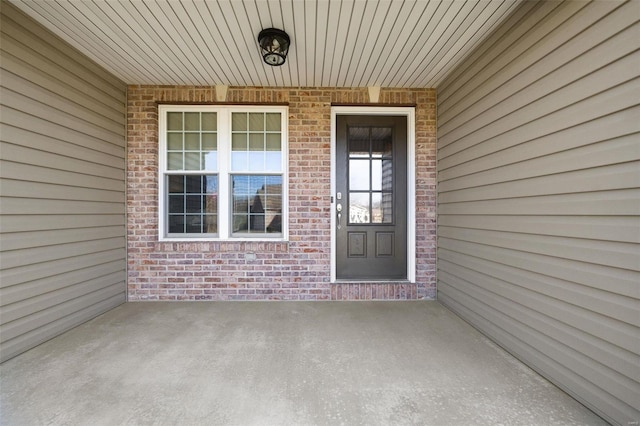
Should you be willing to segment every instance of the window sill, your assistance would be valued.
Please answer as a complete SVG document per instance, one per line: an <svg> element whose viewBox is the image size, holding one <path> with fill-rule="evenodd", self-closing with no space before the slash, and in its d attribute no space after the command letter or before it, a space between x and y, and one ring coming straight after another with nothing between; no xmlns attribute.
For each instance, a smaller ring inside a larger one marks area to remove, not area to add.
<svg viewBox="0 0 640 426"><path fill-rule="evenodd" d="M158 242L163 243L189 243L194 242L217 243L226 243L249 242L283 242L288 243L288 240L280 236L276 237L254 237L234 236L230 238L223 239L215 237L180 237L160 237Z"/></svg>

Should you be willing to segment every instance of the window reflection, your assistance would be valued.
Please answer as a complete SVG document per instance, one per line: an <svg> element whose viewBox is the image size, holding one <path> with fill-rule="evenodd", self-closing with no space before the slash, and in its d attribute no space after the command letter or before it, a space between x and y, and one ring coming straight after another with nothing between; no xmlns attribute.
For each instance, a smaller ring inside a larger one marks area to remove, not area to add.
<svg viewBox="0 0 640 426"><path fill-rule="evenodd" d="M231 170L238 172L282 172L282 144L281 119L281 113L232 113L232 137Z"/></svg>
<svg viewBox="0 0 640 426"><path fill-rule="evenodd" d="M170 233L210 233L214 234L218 232L218 177L214 175L168 175L169 196L168 217L168 227Z"/></svg>
<svg viewBox="0 0 640 426"><path fill-rule="evenodd" d="M349 164L348 178L349 208L349 223L393 223L393 148L392 143L393 129L389 127L373 127L357 126L348 128Z"/></svg>
<svg viewBox="0 0 640 426"><path fill-rule="evenodd" d="M234 175L232 179L233 213L233 233L282 233L282 176L256 175Z"/></svg>
<svg viewBox="0 0 640 426"><path fill-rule="evenodd" d="M370 216L369 193L351 193L349 201L349 223L359 224L370 223Z"/></svg>

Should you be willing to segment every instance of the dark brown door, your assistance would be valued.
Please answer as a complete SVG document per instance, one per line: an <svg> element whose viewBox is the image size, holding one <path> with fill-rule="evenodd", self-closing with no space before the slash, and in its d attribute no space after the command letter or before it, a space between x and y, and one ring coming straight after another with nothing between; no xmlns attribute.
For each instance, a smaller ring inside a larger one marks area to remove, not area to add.
<svg viewBox="0 0 640 426"><path fill-rule="evenodd" d="M343 115L337 116L336 139L336 190L334 207L336 216L336 278L344 280L383 280L407 278L407 135L407 118L399 116L377 116Z"/></svg>

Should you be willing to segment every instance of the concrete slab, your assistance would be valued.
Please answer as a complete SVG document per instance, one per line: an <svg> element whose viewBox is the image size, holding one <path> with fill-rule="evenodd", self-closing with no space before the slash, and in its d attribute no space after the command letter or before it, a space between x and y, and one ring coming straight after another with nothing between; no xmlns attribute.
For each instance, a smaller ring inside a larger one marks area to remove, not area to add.
<svg viewBox="0 0 640 426"><path fill-rule="evenodd" d="M437 302L275 302L269 303L233 302L173 303L128 303L0 365L0 424L11 425L68 424L74 425L169 424L192 425L576 425L603 425L603 420L498 347Z"/></svg>

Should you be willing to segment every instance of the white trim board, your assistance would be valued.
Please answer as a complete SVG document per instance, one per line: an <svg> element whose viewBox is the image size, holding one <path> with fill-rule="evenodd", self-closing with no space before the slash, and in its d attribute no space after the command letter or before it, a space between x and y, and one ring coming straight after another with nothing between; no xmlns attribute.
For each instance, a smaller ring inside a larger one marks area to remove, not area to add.
<svg viewBox="0 0 640 426"><path fill-rule="evenodd" d="M331 108L331 193L332 197L331 208L331 283L336 283L336 254L335 245L336 241L335 205L333 197L336 192L335 172L336 162L336 116L341 115L368 115L401 116L407 117L407 280L411 283L416 283L416 222L415 187L416 181L415 158L415 107L385 107L363 106L337 106Z"/></svg>

